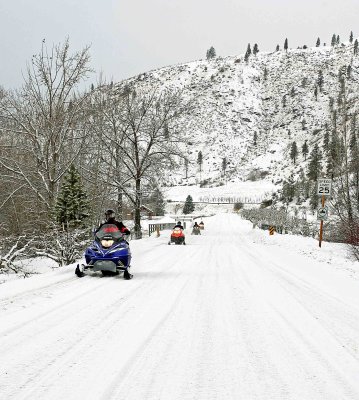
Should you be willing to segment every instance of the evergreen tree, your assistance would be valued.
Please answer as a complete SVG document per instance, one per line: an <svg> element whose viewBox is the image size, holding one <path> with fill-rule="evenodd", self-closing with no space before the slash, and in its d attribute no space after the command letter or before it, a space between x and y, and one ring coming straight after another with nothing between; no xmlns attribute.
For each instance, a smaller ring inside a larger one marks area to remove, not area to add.
<svg viewBox="0 0 359 400"><path fill-rule="evenodd" d="M310 202L309 202L312 209L313 210L317 209L318 205L318 202L319 198L317 194L317 189L316 184L312 185L311 184L310 197Z"/></svg>
<svg viewBox="0 0 359 400"><path fill-rule="evenodd" d="M305 141L302 147L302 154L305 160L306 160L307 156L309 151L307 141Z"/></svg>
<svg viewBox="0 0 359 400"><path fill-rule="evenodd" d="M321 171L321 160L322 156L317 143L316 142L310 156L310 161L308 167L308 171L307 175L309 179L316 182L317 181Z"/></svg>
<svg viewBox="0 0 359 400"><path fill-rule="evenodd" d="M268 76L268 71L266 67L264 69L263 76L263 80L266 81Z"/></svg>
<svg viewBox="0 0 359 400"><path fill-rule="evenodd" d="M296 161L296 160L298 153L297 145L295 141L293 142L292 143L290 153L290 157L295 165Z"/></svg>
<svg viewBox="0 0 359 400"><path fill-rule="evenodd" d="M335 166L338 165L339 159L339 148L340 146L338 138L336 132L336 126L332 131L329 149L327 163L327 174L333 178L335 170Z"/></svg>
<svg viewBox="0 0 359 400"><path fill-rule="evenodd" d="M314 95L316 102L318 99L318 90L317 86L315 86L314 91Z"/></svg>
<svg viewBox="0 0 359 400"><path fill-rule="evenodd" d="M252 53L250 44L248 44L244 59L246 61L248 61L249 57L251 54Z"/></svg>
<svg viewBox="0 0 359 400"><path fill-rule="evenodd" d="M199 150L197 159L197 163L199 166L200 172L202 172L203 156L201 151L200 152Z"/></svg>
<svg viewBox="0 0 359 400"><path fill-rule="evenodd" d="M185 158L184 162L185 172L185 179L189 178L188 177L188 172L189 162L188 158Z"/></svg>
<svg viewBox="0 0 359 400"><path fill-rule="evenodd" d="M284 44L284 50L287 51L288 49L288 40L286 37Z"/></svg>
<svg viewBox="0 0 359 400"><path fill-rule="evenodd" d="M319 37L317 38L316 47L318 47L320 46L320 38Z"/></svg>
<svg viewBox="0 0 359 400"><path fill-rule="evenodd" d="M280 49L280 47L278 43L276 47L276 51L277 53Z"/></svg>
<svg viewBox="0 0 359 400"><path fill-rule="evenodd" d="M222 160L222 167L223 175L225 176L226 171L228 163L227 159L226 158L225 156Z"/></svg>
<svg viewBox="0 0 359 400"><path fill-rule="evenodd" d="M307 129L306 125L306 121L304 117L301 122L302 126L302 130L306 130Z"/></svg>
<svg viewBox="0 0 359 400"><path fill-rule="evenodd" d="M211 46L210 49L207 50L206 55L206 59L209 60L210 60L216 57L216 52L213 46Z"/></svg>
<svg viewBox="0 0 359 400"><path fill-rule="evenodd" d="M336 40L336 44L339 45L340 43L340 37L341 36L337 35Z"/></svg>
<svg viewBox="0 0 359 400"><path fill-rule="evenodd" d="M255 131L253 135L253 145L256 146L257 146L257 132Z"/></svg>
<svg viewBox="0 0 359 400"><path fill-rule="evenodd" d="M336 36L334 33L331 40L331 46L334 47L336 43Z"/></svg>
<svg viewBox="0 0 359 400"><path fill-rule="evenodd" d="M355 124L351 129L350 133L349 144L350 157L351 163L352 165L357 167L358 173L359 171L359 150L357 138Z"/></svg>
<svg viewBox="0 0 359 400"><path fill-rule="evenodd" d="M286 108L286 103L287 105L286 98L288 96L284 95L283 95L282 100L282 104L283 108Z"/></svg>
<svg viewBox="0 0 359 400"><path fill-rule="evenodd" d="M288 181L285 180L283 184L282 191L282 198L285 203L288 204L293 201L294 196L295 192L295 187L293 177L292 175L291 177L289 177Z"/></svg>
<svg viewBox="0 0 359 400"><path fill-rule="evenodd" d="M353 32L351 31L350 33L349 42L352 43L353 41Z"/></svg>
<svg viewBox="0 0 359 400"><path fill-rule="evenodd" d="M189 195L188 195L185 202L183 209L183 214L189 214L194 211L195 207L193 203L193 200L191 196Z"/></svg>
<svg viewBox="0 0 359 400"><path fill-rule="evenodd" d="M323 143L323 148L327 155L329 154L330 148L330 138L328 129L327 128L324 134Z"/></svg>
<svg viewBox="0 0 359 400"><path fill-rule="evenodd" d="M355 39L353 50L354 55L357 55L358 53L358 41L359 40Z"/></svg>
<svg viewBox="0 0 359 400"><path fill-rule="evenodd" d="M86 194L82 185L80 176L74 165L71 165L66 175L64 176L61 188L60 195L58 196L55 208L55 216L58 223L63 224L67 227L69 225L80 225L83 220L89 215L88 212L89 207Z"/></svg>
<svg viewBox="0 0 359 400"><path fill-rule="evenodd" d="M153 192L153 194L150 198L150 202L153 208L154 214L158 216L163 216L165 213L165 203L166 205L161 189L157 186Z"/></svg>
<svg viewBox="0 0 359 400"><path fill-rule="evenodd" d="M253 49L253 54L256 55L259 51L259 49L257 43L255 43Z"/></svg>
<svg viewBox="0 0 359 400"><path fill-rule="evenodd" d="M321 70L319 70L318 75L317 82L320 92L322 92L324 80L323 75L323 71Z"/></svg>

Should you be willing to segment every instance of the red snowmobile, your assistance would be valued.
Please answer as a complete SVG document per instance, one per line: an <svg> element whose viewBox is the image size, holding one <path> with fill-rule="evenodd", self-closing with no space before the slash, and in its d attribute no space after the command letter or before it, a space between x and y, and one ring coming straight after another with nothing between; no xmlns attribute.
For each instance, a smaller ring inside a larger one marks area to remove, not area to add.
<svg viewBox="0 0 359 400"><path fill-rule="evenodd" d="M183 245L187 244L185 242L185 236L182 229L178 227L175 227L172 232L170 238L170 242L169 240L168 245L174 244L179 245L183 244Z"/></svg>

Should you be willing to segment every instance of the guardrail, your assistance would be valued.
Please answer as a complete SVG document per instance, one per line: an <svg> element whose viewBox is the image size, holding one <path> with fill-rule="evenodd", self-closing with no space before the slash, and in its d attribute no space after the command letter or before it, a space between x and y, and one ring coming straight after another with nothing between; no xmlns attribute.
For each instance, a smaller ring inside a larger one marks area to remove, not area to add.
<svg viewBox="0 0 359 400"><path fill-rule="evenodd" d="M172 230L175 225L175 223L171 222L173 223L168 223L150 224L148 226L148 232L150 237L153 232L157 231L157 227L161 232L161 230L165 230L167 229ZM186 222L183 222L183 226L186 230Z"/></svg>

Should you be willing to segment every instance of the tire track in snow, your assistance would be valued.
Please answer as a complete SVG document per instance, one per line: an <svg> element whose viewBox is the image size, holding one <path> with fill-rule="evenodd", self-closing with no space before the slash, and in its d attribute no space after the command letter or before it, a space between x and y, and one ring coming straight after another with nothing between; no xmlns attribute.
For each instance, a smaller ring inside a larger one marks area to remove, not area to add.
<svg viewBox="0 0 359 400"><path fill-rule="evenodd" d="M34 383L35 387L30 392L39 394L37 388L43 382L44 385L53 378L59 375L66 365L77 365L78 360L82 358L83 354L94 351L96 354L96 347L100 343L96 339L96 333L100 338L103 334L107 338L118 321L122 319L126 319L132 309L123 309L123 303L119 313L117 309L118 303L116 298L110 307L106 306L108 310L106 314L101 316L99 325L94 321L95 326L89 326L81 331L87 330L92 333L83 336L79 335L72 339L70 344L66 342L61 345L61 351L54 352L49 349L44 348L43 355L40 359L46 360L45 356L48 349L52 355L45 363L43 361L40 368L36 368L29 378L20 386L20 390L24 390ZM126 302L131 304L131 298L136 297L137 291L142 291L142 295L150 297L156 288L156 282L155 277L161 275L160 271L152 274L154 279L138 281L142 283L134 290L130 291ZM170 279L169 283L173 286L181 272L179 269ZM176 270L179 263L168 266L167 271ZM125 283L135 284L136 280ZM26 390L25 399L30 391ZM50 348L54 344L49 341ZM111 357L112 352L108 355Z"/></svg>

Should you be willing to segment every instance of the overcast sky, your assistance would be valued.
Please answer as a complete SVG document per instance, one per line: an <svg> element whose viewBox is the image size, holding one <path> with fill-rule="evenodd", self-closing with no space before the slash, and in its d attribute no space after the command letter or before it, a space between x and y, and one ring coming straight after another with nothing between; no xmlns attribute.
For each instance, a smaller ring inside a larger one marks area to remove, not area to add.
<svg viewBox="0 0 359 400"><path fill-rule="evenodd" d="M289 47L295 48L303 45L314 46L317 38L329 45L333 33L339 34L342 41L347 41L352 29L355 38L359 36L359 0L135 0L0 0L1 21L0 26L0 84L6 88L18 88L23 82L22 74L31 55L39 52L43 38L50 48L53 44L63 43L68 35L72 51L78 51L87 45L91 45L92 66L98 74L102 71L107 80L118 81L145 71L169 65L205 58L206 50L213 45L218 55L224 56L244 53L248 43L258 43L260 51L272 51L278 43L283 48L284 39L288 37ZM95 75L91 81L97 82Z"/></svg>

